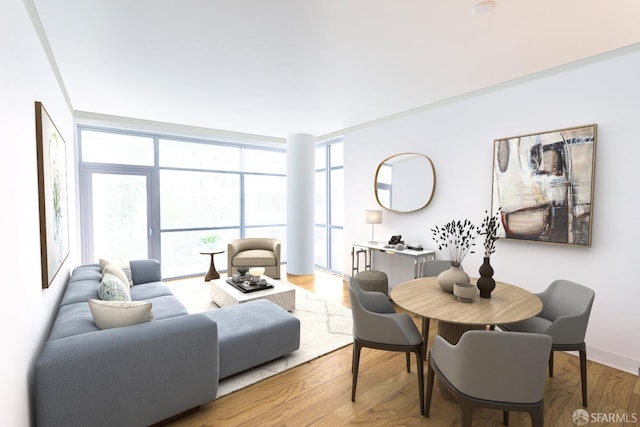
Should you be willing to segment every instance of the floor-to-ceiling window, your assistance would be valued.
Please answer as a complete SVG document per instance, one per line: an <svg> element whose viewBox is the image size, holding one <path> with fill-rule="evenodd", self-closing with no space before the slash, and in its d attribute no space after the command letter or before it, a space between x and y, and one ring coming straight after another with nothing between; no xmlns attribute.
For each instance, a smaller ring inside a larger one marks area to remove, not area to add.
<svg viewBox="0 0 640 427"><path fill-rule="evenodd" d="M336 139L318 144L316 151L315 232L315 266L338 273L342 273L343 267L343 228L344 224L343 201L343 143L341 139Z"/></svg>
<svg viewBox="0 0 640 427"><path fill-rule="evenodd" d="M272 237L282 240L284 263L286 259L286 153L284 148L255 146L242 144L86 127L80 126L79 132L80 174L80 195L83 262L94 262L101 256L118 256L129 259L151 257L161 260L164 278L202 274L208 267L208 258L199 253L208 244L225 251L227 242L240 237ZM216 264L221 271L226 270L226 252L216 257Z"/></svg>

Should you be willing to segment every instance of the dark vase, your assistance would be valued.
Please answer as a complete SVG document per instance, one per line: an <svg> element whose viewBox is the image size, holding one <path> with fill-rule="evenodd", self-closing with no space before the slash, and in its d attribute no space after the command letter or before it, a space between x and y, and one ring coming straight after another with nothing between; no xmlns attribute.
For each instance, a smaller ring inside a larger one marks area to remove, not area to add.
<svg viewBox="0 0 640 427"><path fill-rule="evenodd" d="M490 263L490 257L484 257L483 263L479 269L480 277L477 281L477 286L480 292L480 297L487 298L491 298L491 293L495 288L495 281L493 278L494 271Z"/></svg>

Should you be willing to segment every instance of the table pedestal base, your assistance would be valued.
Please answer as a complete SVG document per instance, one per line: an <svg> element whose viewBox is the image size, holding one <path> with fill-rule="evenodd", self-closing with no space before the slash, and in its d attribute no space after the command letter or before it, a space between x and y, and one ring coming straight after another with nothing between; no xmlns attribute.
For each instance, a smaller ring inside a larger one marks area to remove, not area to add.
<svg viewBox="0 0 640 427"><path fill-rule="evenodd" d="M438 323L438 334L444 338L448 342L453 345L457 344L464 333L470 330L486 330L486 325L459 324L461 323L451 323L440 321Z"/></svg>
<svg viewBox="0 0 640 427"><path fill-rule="evenodd" d="M208 282L209 281L220 278L220 275L216 269L214 261L214 257L216 254L220 254L224 252L225 251L208 251L204 252L201 252L201 254L206 255L210 255L210 264L209 269L205 276L204 281Z"/></svg>
<svg viewBox="0 0 640 427"><path fill-rule="evenodd" d="M486 330L486 325L478 325L454 323L439 321L438 324L438 335L442 336L445 340L451 344L456 345L464 333L470 330ZM445 398L452 401L456 401L454 397L440 382L437 378L437 384L438 388Z"/></svg>

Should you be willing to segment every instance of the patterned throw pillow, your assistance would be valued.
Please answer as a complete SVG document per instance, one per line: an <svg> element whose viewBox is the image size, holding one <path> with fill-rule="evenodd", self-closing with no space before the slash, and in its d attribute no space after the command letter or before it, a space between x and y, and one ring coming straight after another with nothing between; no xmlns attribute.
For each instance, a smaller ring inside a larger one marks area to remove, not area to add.
<svg viewBox="0 0 640 427"><path fill-rule="evenodd" d="M104 301L93 299L89 299L89 306L96 326L100 329L105 329L114 328L148 322L153 319L152 305L151 302L137 301Z"/></svg>
<svg viewBox="0 0 640 427"><path fill-rule="evenodd" d="M108 301L131 301L129 286L125 285L122 281L112 274L107 273L103 275L100 287L98 292L100 299Z"/></svg>

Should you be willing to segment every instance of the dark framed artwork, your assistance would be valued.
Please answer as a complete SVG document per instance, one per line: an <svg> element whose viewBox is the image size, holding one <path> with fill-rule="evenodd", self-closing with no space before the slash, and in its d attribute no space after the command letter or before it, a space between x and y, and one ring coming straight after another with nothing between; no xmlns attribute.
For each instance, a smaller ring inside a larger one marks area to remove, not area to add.
<svg viewBox="0 0 640 427"><path fill-rule="evenodd" d="M65 142L43 106L41 102L35 102L37 156L39 203L42 281L42 288L48 288L69 254L69 233L66 147Z"/></svg>
<svg viewBox="0 0 640 427"><path fill-rule="evenodd" d="M501 207L500 237L506 238L584 246L591 246L592 210L597 132L597 124L581 126L499 139L494 140L492 204L493 213Z"/></svg>

